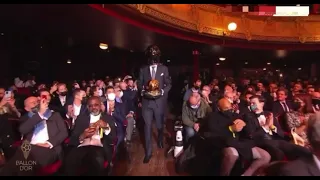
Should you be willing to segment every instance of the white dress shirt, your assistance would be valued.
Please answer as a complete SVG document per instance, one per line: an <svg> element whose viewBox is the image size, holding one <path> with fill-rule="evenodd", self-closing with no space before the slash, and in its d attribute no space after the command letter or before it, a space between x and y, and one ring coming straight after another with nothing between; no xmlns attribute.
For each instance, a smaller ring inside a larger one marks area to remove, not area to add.
<svg viewBox="0 0 320 180"><path fill-rule="evenodd" d="M272 131L275 131L273 132L277 133L277 128L273 129L275 130L270 130L269 128L264 127L264 126L266 123L266 117L264 115L260 115L258 118L259 123L265 132L271 135L273 134Z"/></svg>
<svg viewBox="0 0 320 180"><path fill-rule="evenodd" d="M64 106L66 102L66 96L59 96L59 99L62 106Z"/></svg>
<svg viewBox="0 0 320 180"><path fill-rule="evenodd" d="M83 140L84 141L79 143L81 143L78 147L86 146L90 145L94 146L98 146L103 147L103 144L101 142L101 138L102 138L100 134L100 129L101 128L97 129L96 133L91 138L87 138ZM96 122L100 120L101 114L100 115L94 116L95 115L90 115L90 124L96 123ZM109 129L104 130L103 133L106 135L108 135L111 131L110 127Z"/></svg>
<svg viewBox="0 0 320 180"><path fill-rule="evenodd" d="M38 113L42 120L44 121L39 122L35 127L31 140L30 144L36 145L37 144L42 143L46 143L50 145L50 148L54 147L53 146L49 141L48 143L49 138L47 126L46 120L48 120L47 118L43 116L39 113Z"/></svg>
<svg viewBox="0 0 320 180"><path fill-rule="evenodd" d="M313 155L313 158L316 165L319 171L320 171L320 161L317 156Z"/></svg>
<svg viewBox="0 0 320 180"><path fill-rule="evenodd" d="M150 69L150 74L152 77L152 71L154 66L155 75L157 71L157 65L152 65L148 68Z"/></svg>

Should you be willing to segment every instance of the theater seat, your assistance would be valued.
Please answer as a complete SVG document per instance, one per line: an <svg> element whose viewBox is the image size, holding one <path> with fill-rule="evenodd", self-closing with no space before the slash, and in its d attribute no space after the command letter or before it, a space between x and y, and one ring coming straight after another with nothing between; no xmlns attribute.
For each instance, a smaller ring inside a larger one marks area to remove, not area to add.
<svg viewBox="0 0 320 180"><path fill-rule="evenodd" d="M43 167L36 172L37 176L47 176L52 175L57 172L60 168L62 164L62 161L60 160L56 161L55 163L48 165L44 167Z"/></svg>
<svg viewBox="0 0 320 180"><path fill-rule="evenodd" d="M23 142L24 141L20 140L15 142L12 144L12 147L16 148L21 146Z"/></svg>
<svg viewBox="0 0 320 180"><path fill-rule="evenodd" d="M66 145L69 144L70 140L70 138L66 138L64 141L65 146Z"/></svg>

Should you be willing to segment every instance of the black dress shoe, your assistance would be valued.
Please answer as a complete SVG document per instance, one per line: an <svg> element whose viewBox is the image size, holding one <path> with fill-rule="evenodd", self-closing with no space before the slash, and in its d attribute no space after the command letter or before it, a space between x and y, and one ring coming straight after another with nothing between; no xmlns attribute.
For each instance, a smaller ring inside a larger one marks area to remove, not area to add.
<svg viewBox="0 0 320 180"><path fill-rule="evenodd" d="M150 160L152 156L145 156L143 162L144 164L149 163Z"/></svg>
<svg viewBox="0 0 320 180"><path fill-rule="evenodd" d="M165 146L163 146L163 142L158 142L157 144L159 149L161 149Z"/></svg>

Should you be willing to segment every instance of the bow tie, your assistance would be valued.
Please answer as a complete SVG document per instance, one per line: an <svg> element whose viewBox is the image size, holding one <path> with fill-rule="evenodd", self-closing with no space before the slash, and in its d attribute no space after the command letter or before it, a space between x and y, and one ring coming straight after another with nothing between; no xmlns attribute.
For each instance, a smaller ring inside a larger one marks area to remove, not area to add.
<svg viewBox="0 0 320 180"><path fill-rule="evenodd" d="M256 114L256 116L257 118L265 114L263 113L265 112L263 112Z"/></svg>

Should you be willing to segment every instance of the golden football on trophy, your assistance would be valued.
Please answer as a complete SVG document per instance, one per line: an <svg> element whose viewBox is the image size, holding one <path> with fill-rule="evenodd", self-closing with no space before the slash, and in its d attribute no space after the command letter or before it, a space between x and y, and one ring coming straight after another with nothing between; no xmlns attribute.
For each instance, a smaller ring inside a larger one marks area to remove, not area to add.
<svg viewBox="0 0 320 180"><path fill-rule="evenodd" d="M159 81L157 80L150 80L148 84L148 86L147 91L148 95L155 96L159 96L161 94L160 91Z"/></svg>

